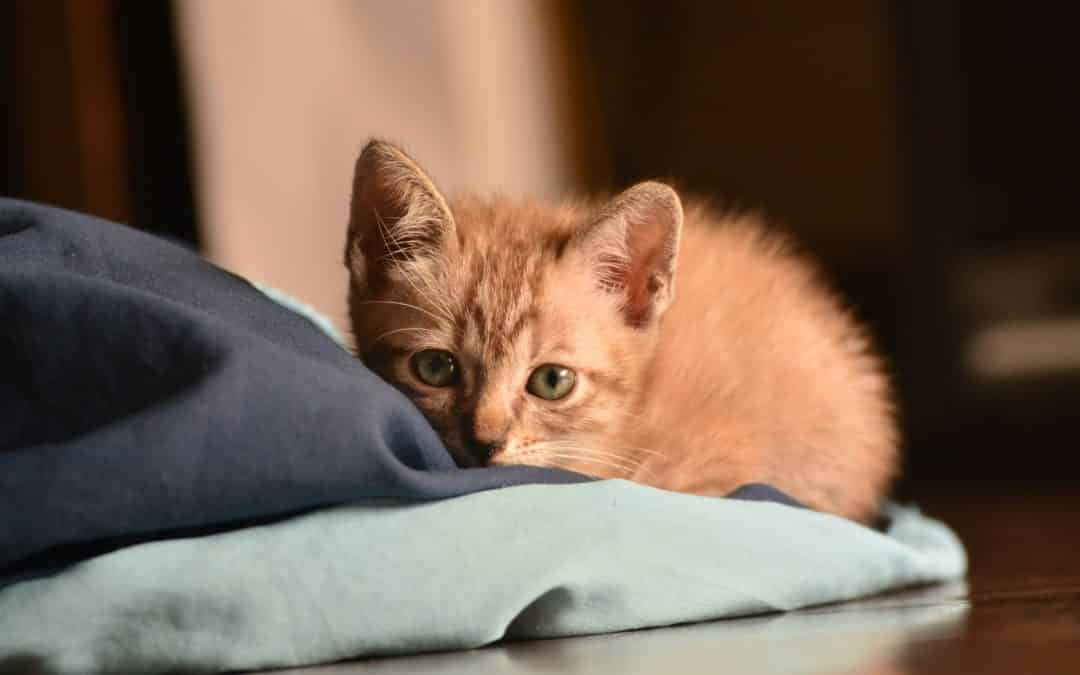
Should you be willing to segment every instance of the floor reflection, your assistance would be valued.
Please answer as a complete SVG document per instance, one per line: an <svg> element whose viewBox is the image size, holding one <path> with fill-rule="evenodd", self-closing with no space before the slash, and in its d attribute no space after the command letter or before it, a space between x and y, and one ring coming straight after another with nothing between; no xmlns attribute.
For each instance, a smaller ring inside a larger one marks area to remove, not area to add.
<svg viewBox="0 0 1080 675"><path fill-rule="evenodd" d="M925 642L958 635L964 627L969 609L964 584L954 584L893 596L806 611L644 631L568 639L512 643L474 651L381 659L309 669L277 672L311 675L399 674L428 675L503 673L518 674L548 673L641 675L665 672L688 674L723 673L813 675L831 673L904 674L904 653Z"/></svg>

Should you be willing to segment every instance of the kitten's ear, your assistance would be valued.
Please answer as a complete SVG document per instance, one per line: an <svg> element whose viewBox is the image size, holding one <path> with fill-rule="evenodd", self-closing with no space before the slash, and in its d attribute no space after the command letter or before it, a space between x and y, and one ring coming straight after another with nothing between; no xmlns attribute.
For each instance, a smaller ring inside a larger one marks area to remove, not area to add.
<svg viewBox="0 0 1080 675"><path fill-rule="evenodd" d="M620 296L621 308L628 323L637 327L644 327L652 324L660 318L673 300L676 264L683 214L681 200L672 187L652 181L637 184L617 196L603 208L597 221L581 232L579 243L602 289Z"/></svg>
<svg viewBox="0 0 1080 675"><path fill-rule="evenodd" d="M354 285L360 290L372 290L385 280L390 271L408 266L433 264L444 260L445 253L455 240L453 218L444 198L421 168L399 148L387 142L373 140L367 144L356 161L349 223L344 257Z"/></svg>

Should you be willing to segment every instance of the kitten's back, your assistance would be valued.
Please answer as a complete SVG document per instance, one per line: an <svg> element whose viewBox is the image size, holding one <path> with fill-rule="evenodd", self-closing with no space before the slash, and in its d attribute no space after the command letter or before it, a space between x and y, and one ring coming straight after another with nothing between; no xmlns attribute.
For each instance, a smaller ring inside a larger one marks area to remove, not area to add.
<svg viewBox="0 0 1080 675"><path fill-rule="evenodd" d="M627 443L664 452L645 462L634 479L669 489L706 494L723 494L745 482L766 481L798 497L811 506L861 520L871 516L895 471L897 436L889 384L862 328L826 289L810 263L790 252L779 236L768 234L752 216L713 217L702 206L688 205L680 250L675 300L663 321L658 349L643 394L641 424L626 430Z"/></svg>

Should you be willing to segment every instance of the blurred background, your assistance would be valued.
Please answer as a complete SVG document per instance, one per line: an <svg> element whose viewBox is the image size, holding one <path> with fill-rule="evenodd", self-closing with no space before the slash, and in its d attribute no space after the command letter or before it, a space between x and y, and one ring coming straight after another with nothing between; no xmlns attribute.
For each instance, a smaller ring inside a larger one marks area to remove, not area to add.
<svg viewBox="0 0 1080 675"><path fill-rule="evenodd" d="M1067 6L1047 3L728 0L722 3L636 0L398 0L392 2L253 0L2 0L0 9L0 192L86 211L187 242L230 270L290 292L344 325L346 278L341 259L353 160L371 135L398 141L428 169L443 189L558 196L617 189L639 179L658 176L727 205L763 209L815 254L873 332L890 360L901 394L908 453L904 491L977 489L992 482L1013 491L1074 490L1080 469L1080 202L1077 165L1080 154L1080 31Z"/></svg>

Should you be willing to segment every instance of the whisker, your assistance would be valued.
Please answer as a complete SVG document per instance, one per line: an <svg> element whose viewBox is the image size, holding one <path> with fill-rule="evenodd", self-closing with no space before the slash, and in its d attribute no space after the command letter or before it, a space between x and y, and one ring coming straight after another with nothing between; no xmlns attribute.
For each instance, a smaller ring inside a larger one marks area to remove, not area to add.
<svg viewBox="0 0 1080 675"><path fill-rule="evenodd" d="M612 466L617 466L625 470L632 471L640 468L640 463L618 454L577 446L542 446L534 450L553 456L558 455L592 461L602 462Z"/></svg>
<svg viewBox="0 0 1080 675"><path fill-rule="evenodd" d="M631 459L619 454L602 451L576 446L561 445L556 448L555 444L560 442L546 442L537 449L552 456L558 456L566 458L575 458L583 460L599 461L590 456L597 455L602 457L613 458L617 462L605 462L609 465L618 465L630 474L640 471L655 478L657 474L644 466L646 459ZM550 453L547 448L556 451Z"/></svg>
<svg viewBox="0 0 1080 675"><path fill-rule="evenodd" d="M355 304L386 304L402 306L422 312L441 324L445 321L445 319L423 308L413 304L399 301L381 300L369 300L356 302Z"/></svg>
<svg viewBox="0 0 1080 675"><path fill-rule="evenodd" d="M544 452L534 455L543 459L566 459L594 463L599 465L608 466L624 471L629 471L632 467L620 463L589 456L583 453L551 452ZM522 456L523 459L529 456Z"/></svg>
<svg viewBox="0 0 1080 675"><path fill-rule="evenodd" d="M630 446L621 446L618 450L623 450L635 452L657 457L667 457L666 453L661 451L645 448Z"/></svg>
<svg viewBox="0 0 1080 675"><path fill-rule="evenodd" d="M665 456L665 453L659 451L636 447L628 446L615 447L604 450L589 448L587 451L605 455L624 457L629 453L639 453L654 456ZM563 441L546 441L538 445L541 447L553 447L557 448L565 446L567 442ZM569 447L580 448L581 446L577 444L571 443Z"/></svg>
<svg viewBox="0 0 1080 675"><path fill-rule="evenodd" d="M539 450L570 451L579 451L587 453L594 456L611 458L617 460L629 462L634 461L631 457L615 452L600 450L574 445L568 445L552 444L543 446Z"/></svg>
<svg viewBox="0 0 1080 675"><path fill-rule="evenodd" d="M592 457L584 453L572 453L572 451L554 451L546 450L541 453L533 453L529 455L522 455L518 458L525 459L532 457L538 457L544 459L570 459L574 460L587 461L612 467L625 471L630 469L629 465L623 464L622 462L612 461L596 457Z"/></svg>
<svg viewBox="0 0 1080 675"><path fill-rule="evenodd" d="M405 279L418 295L441 312L446 320L452 321L452 314L445 302L439 302L431 296L430 291L434 290L437 296L437 289L432 289L429 281L428 286L429 293L425 293L418 285L413 275L407 271L399 258L405 256L404 248L385 223L377 211L375 214L381 238L389 253L386 258L390 260L394 267Z"/></svg>
<svg viewBox="0 0 1080 675"><path fill-rule="evenodd" d="M427 333L437 337L438 333L430 329L421 327L405 327L391 330L383 333L373 339L372 343L376 343L389 336L398 333L411 331L416 332Z"/></svg>

